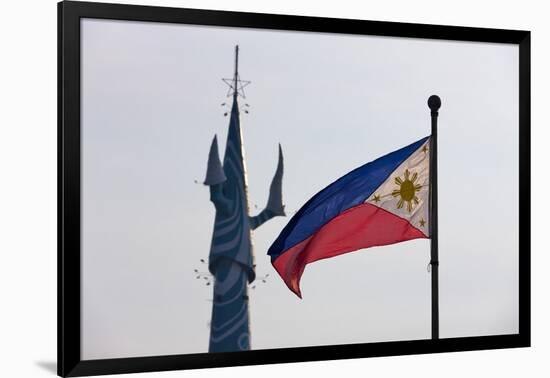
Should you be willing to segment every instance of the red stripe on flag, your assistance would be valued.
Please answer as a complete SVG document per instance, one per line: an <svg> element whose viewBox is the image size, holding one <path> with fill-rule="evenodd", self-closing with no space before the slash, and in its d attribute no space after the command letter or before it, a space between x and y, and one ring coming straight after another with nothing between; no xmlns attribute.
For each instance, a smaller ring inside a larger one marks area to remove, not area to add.
<svg viewBox="0 0 550 378"><path fill-rule="evenodd" d="M322 227L313 235L289 249L279 256L272 264L290 289L301 298L299 283L306 265L315 261L370 247L387 245L409 240L421 238L428 238L428 236L410 224L407 220L374 205L367 203L363 203L343 212Z"/></svg>

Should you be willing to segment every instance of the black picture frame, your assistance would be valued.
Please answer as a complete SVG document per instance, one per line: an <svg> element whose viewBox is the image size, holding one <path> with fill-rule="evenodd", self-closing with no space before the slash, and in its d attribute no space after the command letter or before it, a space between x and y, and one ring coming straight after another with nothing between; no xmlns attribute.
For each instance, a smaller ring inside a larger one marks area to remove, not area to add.
<svg viewBox="0 0 550 378"><path fill-rule="evenodd" d="M522 347L530 346L530 113L530 31L524 31L339 19L235 12L97 3L63 1L58 4L58 375L63 376L76 376L189 369L339 359ZM81 360L80 254L80 22L81 18L88 18L224 26L248 28L301 31L465 41L494 42L518 45L519 49L519 194L521 199L519 206L519 330L517 334L491 336L465 337L434 340L421 340L260 350L230 353L211 353L91 360Z"/></svg>

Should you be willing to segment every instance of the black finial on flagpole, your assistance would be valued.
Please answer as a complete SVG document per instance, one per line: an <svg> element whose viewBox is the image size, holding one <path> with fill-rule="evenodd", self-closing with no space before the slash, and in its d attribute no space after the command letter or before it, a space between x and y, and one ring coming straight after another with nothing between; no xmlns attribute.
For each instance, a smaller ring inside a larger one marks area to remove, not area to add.
<svg viewBox="0 0 550 378"><path fill-rule="evenodd" d="M432 339L439 339L439 313L438 272L439 268L438 247L438 211L437 207L438 199L437 176L437 131L438 111L441 106L441 99L436 95L431 95L428 100L428 106L431 111L430 166L430 171L429 182L430 190L429 194L430 198L429 206L430 216L430 241L431 239L430 252L431 282L432 298L431 302L432 306Z"/></svg>
<svg viewBox="0 0 550 378"><path fill-rule="evenodd" d="M438 113L438 111L441 106L441 100L438 95L433 95L429 97L428 102L428 106L431 110L432 114L434 113Z"/></svg>

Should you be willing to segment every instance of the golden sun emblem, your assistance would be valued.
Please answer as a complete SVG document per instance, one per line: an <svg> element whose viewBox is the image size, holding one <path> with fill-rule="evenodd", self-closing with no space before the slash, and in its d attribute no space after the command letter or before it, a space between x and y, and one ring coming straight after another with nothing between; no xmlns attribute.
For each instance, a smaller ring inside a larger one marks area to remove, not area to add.
<svg viewBox="0 0 550 378"><path fill-rule="evenodd" d="M400 187L392 191L392 196L395 197L401 196L397 204L397 208L399 209L403 208L405 201L407 204L407 210L409 213L412 211L414 204L418 204L419 200L415 193L420 192L422 185L415 183L418 178L418 173L413 173L411 177L411 175L408 169L404 171L404 180L399 176L395 178L395 183Z"/></svg>

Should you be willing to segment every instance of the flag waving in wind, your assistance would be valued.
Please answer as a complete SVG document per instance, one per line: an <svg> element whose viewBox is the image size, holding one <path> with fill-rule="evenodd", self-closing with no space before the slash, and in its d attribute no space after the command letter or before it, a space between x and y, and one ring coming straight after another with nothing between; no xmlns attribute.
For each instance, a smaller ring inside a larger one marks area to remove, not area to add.
<svg viewBox="0 0 550 378"><path fill-rule="evenodd" d="M322 190L313 197L295 214L269 249L272 264L289 288L301 298L300 280L306 265L315 261L370 247L386 245L419 238L429 238L429 186L430 138L426 137L410 145L374 160L348 173Z"/></svg>

